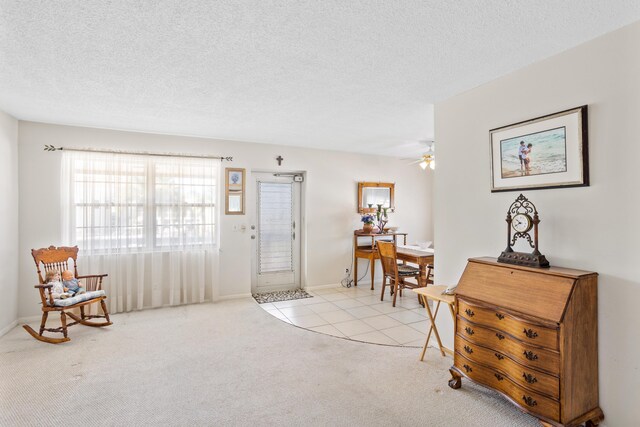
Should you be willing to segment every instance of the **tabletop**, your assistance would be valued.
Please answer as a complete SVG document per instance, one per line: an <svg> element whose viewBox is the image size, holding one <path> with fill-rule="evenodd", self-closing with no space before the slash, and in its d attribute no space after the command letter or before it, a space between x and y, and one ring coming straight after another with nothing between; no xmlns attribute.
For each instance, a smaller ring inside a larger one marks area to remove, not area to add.
<svg viewBox="0 0 640 427"><path fill-rule="evenodd" d="M450 304L454 304L455 299L455 295L443 295L442 292L447 289L447 285L440 285L436 286L430 286L412 289L417 294L426 296L429 299L437 301L441 301Z"/></svg>
<svg viewBox="0 0 640 427"><path fill-rule="evenodd" d="M404 254L412 256L417 258L426 257L434 257L434 251L431 249L424 250L400 246L397 246L396 250L397 254Z"/></svg>
<svg viewBox="0 0 640 427"><path fill-rule="evenodd" d="M376 237L393 236L398 235L403 236L405 236L409 233L396 232L374 233L365 233L360 230L355 230L353 234L359 237Z"/></svg>

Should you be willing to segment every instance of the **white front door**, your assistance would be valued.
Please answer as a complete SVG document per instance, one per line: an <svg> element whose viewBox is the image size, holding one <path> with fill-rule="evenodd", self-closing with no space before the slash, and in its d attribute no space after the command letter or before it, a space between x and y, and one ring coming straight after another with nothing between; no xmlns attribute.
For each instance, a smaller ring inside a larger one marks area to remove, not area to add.
<svg viewBox="0 0 640 427"><path fill-rule="evenodd" d="M301 247L300 206L301 184L294 181L293 176L276 176L272 173L253 173L255 180L256 197L255 218L251 228L254 253L252 287L254 291L263 292L300 288L300 255Z"/></svg>

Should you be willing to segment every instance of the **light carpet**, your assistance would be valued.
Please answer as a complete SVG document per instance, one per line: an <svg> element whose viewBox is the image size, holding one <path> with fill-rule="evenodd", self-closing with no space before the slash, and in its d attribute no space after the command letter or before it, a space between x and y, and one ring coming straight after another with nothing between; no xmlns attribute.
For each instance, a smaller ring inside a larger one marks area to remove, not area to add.
<svg viewBox="0 0 640 427"><path fill-rule="evenodd" d="M114 326L100 329L77 326L70 329L72 341L58 346L37 342L18 327L0 339L0 426L53 425L213 425L246 426L250 425L379 426L539 426L534 418L524 414L495 393L464 380L461 390L448 388L450 358L442 358L436 350L429 349L425 362L418 361L419 349L360 343L305 330L283 322L265 312L251 299L185 306L113 315Z"/></svg>

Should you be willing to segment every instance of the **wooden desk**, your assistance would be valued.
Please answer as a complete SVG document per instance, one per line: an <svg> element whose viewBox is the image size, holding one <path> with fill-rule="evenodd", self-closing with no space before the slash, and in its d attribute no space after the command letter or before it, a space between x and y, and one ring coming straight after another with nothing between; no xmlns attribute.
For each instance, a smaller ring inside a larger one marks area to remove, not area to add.
<svg viewBox="0 0 640 427"><path fill-rule="evenodd" d="M374 290L375 259L379 259L375 241L384 238L397 244L397 236L403 236L403 244L406 244L406 239L407 233L392 233L394 232L373 234L373 233L366 234L361 232L359 229L354 232L354 263L353 276L354 286L357 286L358 276L358 258L368 259L370 261L371 279L371 290ZM358 238L366 238L371 238L371 245L358 245Z"/></svg>
<svg viewBox="0 0 640 427"><path fill-rule="evenodd" d="M424 287L428 285L427 268L428 264L433 264L434 260L434 254L429 254L424 251L398 247L396 251L398 260L419 265L420 274L418 286Z"/></svg>
<svg viewBox="0 0 640 427"><path fill-rule="evenodd" d="M443 285L438 286L432 286L414 289L412 291L418 294L418 298L422 300L428 315L431 325L420 358L422 362L432 333L433 332L438 343L441 354L445 357L445 353L435 322L441 302L447 303L455 325L455 295L443 295L442 292L448 287ZM430 299L437 302L434 313L432 313L428 303L429 298Z"/></svg>

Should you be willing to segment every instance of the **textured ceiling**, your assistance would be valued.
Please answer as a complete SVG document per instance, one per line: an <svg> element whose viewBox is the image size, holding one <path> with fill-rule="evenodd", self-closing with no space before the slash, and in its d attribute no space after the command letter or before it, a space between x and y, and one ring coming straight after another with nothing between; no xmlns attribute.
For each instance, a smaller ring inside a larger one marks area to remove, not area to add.
<svg viewBox="0 0 640 427"><path fill-rule="evenodd" d="M197 1L179 0L96 1L92 0L0 0L0 108L20 119L56 123L219 138L406 156L423 148L417 141L433 138L433 103L640 19L640 1L565 0L519 1L491 0L460 1L246 0Z"/></svg>

